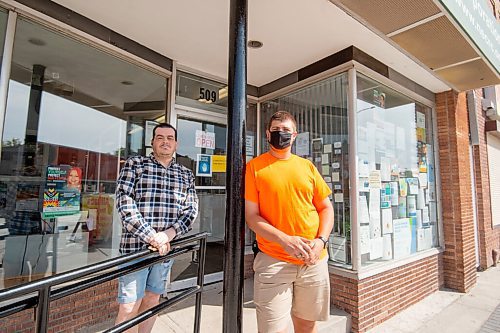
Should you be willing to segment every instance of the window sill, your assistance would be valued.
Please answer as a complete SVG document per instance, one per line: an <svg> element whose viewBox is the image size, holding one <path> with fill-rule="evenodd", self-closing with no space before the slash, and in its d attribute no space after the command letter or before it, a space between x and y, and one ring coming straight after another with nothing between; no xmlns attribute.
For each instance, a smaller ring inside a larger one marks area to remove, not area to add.
<svg viewBox="0 0 500 333"><path fill-rule="evenodd" d="M360 271L355 271L337 266L333 263L329 262L329 274L341 275L340 276L357 280L362 280L374 276L392 269L396 268L442 253L444 250L441 248L432 248L402 259L396 260L389 262L385 263L375 264L369 267L362 267Z"/></svg>

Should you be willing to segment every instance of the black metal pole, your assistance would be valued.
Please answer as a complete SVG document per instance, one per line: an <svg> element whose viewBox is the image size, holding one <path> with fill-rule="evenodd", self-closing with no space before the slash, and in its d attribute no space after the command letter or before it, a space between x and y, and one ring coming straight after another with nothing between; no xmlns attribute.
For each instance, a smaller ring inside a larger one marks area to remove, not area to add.
<svg viewBox="0 0 500 333"><path fill-rule="evenodd" d="M246 89L247 81L247 55L246 51L247 33L247 15L248 9L247 0L230 0L229 47L228 94L228 151L226 181L227 195L226 204L224 265L223 302L223 333L242 333L243 282L244 262L244 202L243 198L244 188L245 152L245 126L247 99Z"/></svg>
<svg viewBox="0 0 500 333"><path fill-rule="evenodd" d="M48 331L49 311L50 301L49 303L50 297L50 286L46 286L41 288L39 292L39 299L37 307L36 320L36 333L45 333Z"/></svg>
<svg viewBox="0 0 500 333"><path fill-rule="evenodd" d="M200 247L198 251L198 263L199 261L197 283L200 287L201 291L196 294L195 310L195 314L194 333L200 333L201 323L202 299L202 295L204 284L204 266L206 254L206 238L200 240Z"/></svg>

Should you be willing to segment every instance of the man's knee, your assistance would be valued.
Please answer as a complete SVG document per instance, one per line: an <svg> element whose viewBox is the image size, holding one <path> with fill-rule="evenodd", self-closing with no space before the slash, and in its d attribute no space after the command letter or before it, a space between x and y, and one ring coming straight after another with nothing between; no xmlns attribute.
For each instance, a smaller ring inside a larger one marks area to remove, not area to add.
<svg viewBox="0 0 500 333"><path fill-rule="evenodd" d="M137 313L141 303L141 300L137 300L139 301L134 302L119 304L119 313L123 315L137 314L135 313Z"/></svg>
<svg viewBox="0 0 500 333"><path fill-rule="evenodd" d="M314 329L316 325L316 321L312 321L303 319L295 316L292 316L293 321L295 329L300 332L305 331L310 331Z"/></svg>
<svg viewBox="0 0 500 333"><path fill-rule="evenodd" d="M159 303L159 300L161 295L148 291L146 291L143 299L142 300L142 304L143 302L144 306L153 306Z"/></svg>

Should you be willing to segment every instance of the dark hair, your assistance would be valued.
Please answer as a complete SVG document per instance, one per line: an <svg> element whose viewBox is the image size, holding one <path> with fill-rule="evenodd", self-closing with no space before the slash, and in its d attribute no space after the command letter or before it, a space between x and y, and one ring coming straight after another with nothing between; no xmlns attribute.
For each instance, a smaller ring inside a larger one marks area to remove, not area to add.
<svg viewBox="0 0 500 333"><path fill-rule="evenodd" d="M174 130L175 135L175 139L177 142L177 132L176 128L171 125L172 124L166 123L161 123L157 125L156 125L153 130L153 135L152 139L154 139L156 134L156 129L159 128L170 128Z"/></svg>
<svg viewBox="0 0 500 333"><path fill-rule="evenodd" d="M270 130L272 122L276 120L282 122L287 120L291 120L292 121L296 131L297 129L297 124L294 116L290 113L286 111L276 111L271 117L268 123L267 128L269 130Z"/></svg>

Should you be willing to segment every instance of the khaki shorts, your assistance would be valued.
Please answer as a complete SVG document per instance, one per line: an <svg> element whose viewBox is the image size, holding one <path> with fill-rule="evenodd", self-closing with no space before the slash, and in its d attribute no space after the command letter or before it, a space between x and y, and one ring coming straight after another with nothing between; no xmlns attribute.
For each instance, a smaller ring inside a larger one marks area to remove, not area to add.
<svg viewBox="0 0 500 333"><path fill-rule="evenodd" d="M330 309L330 287L327 260L327 256L315 265L311 266L293 264L281 261L259 252L254 261L253 267L255 272L254 281L254 301L256 308L258 327L259 333L270 333L284 330L290 322L290 314L302 319L312 321L323 321L328 320Z"/></svg>

